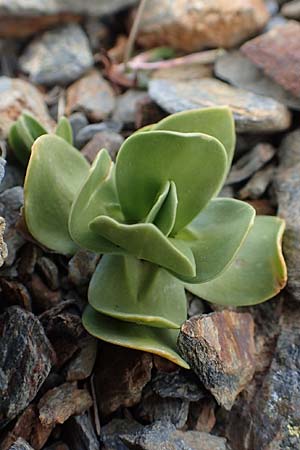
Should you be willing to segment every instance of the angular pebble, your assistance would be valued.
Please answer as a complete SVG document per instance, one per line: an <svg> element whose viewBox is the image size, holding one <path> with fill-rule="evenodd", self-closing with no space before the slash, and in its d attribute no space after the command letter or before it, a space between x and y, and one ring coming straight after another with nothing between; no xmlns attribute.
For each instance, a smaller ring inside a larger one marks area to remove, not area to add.
<svg viewBox="0 0 300 450"><path fill-rule="evenodd" d="M116 346L105 344L99 353L99 364L95 373L95 382L98 401L98 406L102 415L106 416L117 410L121 406L130 407L138 403L141 398L143 388L151 380L152 360L152 355L148 353L138 351Z"/></svg>
<svg viewBox="0 0 300 450"><path fill-rule="evenodd" d="M288 21L285 25L276 27L266 33L259 36L245 43L241 48L242 52L255 64L262 69L268 76L274 80L285 89L297 97L300 97L300 80L299 76L300 70L300 48L299 44L300 38L300 24L295 21Z"/></svg>
<svg viewBox="0 0 300 450"><path fill-rule="evenodd" d="M266 133L270 133L284 130L290 127L291 121L291 116L287 108L276 100L233 87L214 79L202 79L198 80L193 80L188 83L163 80L152 80L149 84L149 93L152 99L162 108L170 114L190 109L203 108L210 106L228 105L232 110L235 120L237 131L243 133L257 133L261 132Z"/></svg>
<svg viewBox="0 0 300 450"><path fill-rule="evenodd" d="M92 140L87 143L83 148L81 152L86 158L90 163L92 163L101 149L105 148L108 152L113 160L115 160L118 152L124 140L124 138L119 134L112 131L104 131L97 133L93 136Z"/></svg>
<svg viewBox="0 0 300 450"><path fill-rule="evenodd" d="M148 96L146 92L130 89L122 95L117 98L117 101L115 111L113 115L113 119L129 126L134 124L136 119L136 115L138 103L143 100Z"/></svg>
<svg viewBox="0 0 300 450"><path fill-rule="evenodd" d="M72 450L100 450L100 444L96 435L90 418L88 414L73 416L67 423L65 428L66 432L65 440L66 440Z"/></svg>
<svg viewBox="0 0 300 450"><path fill-rule="evenodd" d="M69 115L74 112L79 111L83 112L91 121L95 122L105 120L112 112L115 105L115 97L114 92L110 85L101 75L98 71L94 69L68 87L66 97L66 114Z"/></svg>
<svg viewBox="0 0 300 450"><path fill-rule="evenodd" d="M38 319L32 314L14 306L7 309L0 319L0 328L1 332L0 349L0 424L7 423L19 414L33 400L41 386L50 372L54 358L54 352L45 334L42 326Z"/></svg>
<svg viewBox="0 0 300 450"><path fill-rule="evenodd" d="M178 340L178 347L185 360L189 363L204 385L214 396L219 404L229 411L237 397L254 375L255 366L254 322L251 315L247 313L237 313L227 310L191 318L183 324Z"/></svg>
<svg viewBox="0 0 300 450"><path fill-rule="evenodd" d="M5 76L0 76L0 96L1 100L0 105L0 138L5 139L8 137L9 130L11 126L21 113L28 112L35 116L48 130L52 127L52 121L48 113L43 96L37 89L25 80L13 78L9 78Z"/></svg>
<svg viewBox="0 0 300 450"><path fill-rule="evenodd" d="M300 100L287 91L282 87L263 73L264 72L260 69L238 50L225 53L216 60L214 69L217 77L232 84L233 86L247 90L253 93L270 97L287 106L300 111Z"/></svg>
<svg viewBox="0 0 300 450"><path fill-rule="evenodd" d="M25 73L29 75L29 78L33 83L47 85L66 84L76 80L90 68L93 66L93 58L87 37L80 26L75 24L70 24L48 31L38 36L32 41L28 45L23 52L19 60L21 70Z"/></svg>

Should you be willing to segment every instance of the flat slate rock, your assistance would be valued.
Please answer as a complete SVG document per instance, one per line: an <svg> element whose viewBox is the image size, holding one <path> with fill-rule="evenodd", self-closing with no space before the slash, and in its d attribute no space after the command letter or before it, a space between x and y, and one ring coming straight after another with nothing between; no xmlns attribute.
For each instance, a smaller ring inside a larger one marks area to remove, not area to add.
<svg viewBox="0 0 300 450"><path fill-rule="evenodd" d="M0 425L8 422L17 416L32 401L51 370L54 354L53 350L45 334L42 326L38 319L32 314L14 306L7 309L5 313L0 317L0 388Z"/></svg>
<svg viewBox="0 0 300 450"><path fill-rule="evenodd" d="M75 24L70 24L46 32L38 36L30 42L23 52L19 61L21 70L28 75L31 82L45 85L66 84L75 81L93 65L93 58L87 37L81 27Z"/></svg>
<svg viewBox="0 0 300 450"><path fill-rule="evenodd" d="M160 421L150 425L146 426L136 433L130 434L125 434L120 436L121 440L130 448L134 450L156 450L159 448L169 450L228 450L226 439L202 432L188 431L187 432L177 431L173 424Z"/></svg>
<svg viewBox="0 0 300 450"><path fill-rule="evenodd" d="M88 414L87 414L79 415L75 416L69 419L65 427L65 439L68 444L72 450L100 450L100 444L98 439L95 433L91 420Z"/></svg>
<svg viewBox="0 0 300 450"><path fill-rule="evenodd" d="M255 362L254 323L251 315L247 313L238 313L227 310L195 317L188 320L182 325L178 340L178 347L183 357L190 365L205 386L225 409L230 410L237 396L254 376Z"/></svg>
<svg viewBox="0 0 300 450"><path fill-rule="evenodd" d="M288 21L285 25L281 26L275 27L266 33L259 36L245 43L241 48L242 52L255 64L262 69L270 77L285 89L297 97L300 97L300 48L299 44L300 38L300 23L293 21Z"/></svg>
<svg viewBox="0 0 300 450"><path fill-rule="evenodd" d="M215 74L218 78L228 82L236 87L244 89L259 95L270 97L291 108L296 110L300 110L300 100L294 96L270 78L265 75L261 69L260 69L238 50L237 50L223 54L217 58L214 68Z"/></svg>
<svg viewBox="0 0 300 450"><path fill-rule="evenodd" d="M152 99L162 108L170 114L190 109L204 108L210 106L214 106L227 105L231 108L235 118L236 128L238 132L257 133L270 133L284 130L290 127L291 121L291 116L288 110L285 106L273 99L255 94L242 89L238 89L220 81L213 79L208 79L192 80L188 83L155 79L150 81L149 86L149 93Z"/></svg>

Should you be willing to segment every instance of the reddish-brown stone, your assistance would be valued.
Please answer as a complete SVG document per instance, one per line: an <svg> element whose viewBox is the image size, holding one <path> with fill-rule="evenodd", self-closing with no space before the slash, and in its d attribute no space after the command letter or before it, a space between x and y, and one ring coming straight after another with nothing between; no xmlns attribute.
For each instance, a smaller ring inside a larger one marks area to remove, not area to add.
<svg viewBox="0 0 300 450"><path fill-rule="evenodd" d="M264 72L284 88L296 96L300 98L300 48L299 44L300 40L300 24L294 21L290 21L286 24L281 26L275 27L268 32L249 41L241 47L242 51L254 64L263 69Z"/></svg>

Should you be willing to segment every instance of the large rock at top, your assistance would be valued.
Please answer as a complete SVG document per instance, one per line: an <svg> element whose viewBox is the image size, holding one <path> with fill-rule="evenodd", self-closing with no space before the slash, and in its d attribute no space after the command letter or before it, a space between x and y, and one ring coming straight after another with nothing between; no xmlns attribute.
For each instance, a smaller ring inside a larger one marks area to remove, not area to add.
<svg viewBox="0 0 300 450"><path fill-rule="evenodd" d="M100 16L114 13L135 4L138 0L62 0L25 0L0 0L0 37L12 36L17 37L27 36L56 24L64 22L77 21L83 16Z"/></svg>
<svg viewBox="0 0 300 450"><path fill-rule="evenodd" d="M25 49L20 59L20 66L21 70L29 75L30 80L34 83L47 85L62 84L66 84L76 80L93 65L93 58L87 37L80 26L75 24L71 24L52 30L48 31L41 35L36 37Z"/></svg>
<svg viewBox="0 0 300 450"><path fill-rule="evenodd" d="M0 13L1 15L34 16L67 13L86 15L92 15L99 16L116 12L127 7L137 3L137 0L84 0L86 1L78 0L29 0L0 0Z"/></svg>
<svg viewBox="0 0 300 450"><path fill-rule="evenodd" d="M228 105L232 110L235 120L237 132L258 133L269 133L288 129L291 123L291 117L287 108L282 104L271 98L255 94L242 89L235 88L215 79L207 79L191 80L187 83L182 81L156 79L150 81L149 88L150 97L162 108L170 114L190 109L204 108L210 106L217 106Z"/></svg>
<svg viewBox="0 0 300 450"><path fill-rule="evenodd" d="M264 27L268 19L269 15L263 0L233 0L229 1L223 0L153 0L148 2L143 14L138 40L140 44L146 47L151 47L159 45L167 45L187 51L193 51L208 47L224 47L229 48L237 45L255 34Z"/></svg>

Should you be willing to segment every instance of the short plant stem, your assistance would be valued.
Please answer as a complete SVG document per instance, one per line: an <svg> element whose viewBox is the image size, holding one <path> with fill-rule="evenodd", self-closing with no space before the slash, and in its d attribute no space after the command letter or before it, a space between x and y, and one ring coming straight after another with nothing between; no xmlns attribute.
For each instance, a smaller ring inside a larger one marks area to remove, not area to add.
<svg viewBox="0 0 300 450"><path fill-rule="evenodd" d="M135 41L136 37L139 27L143 11L146 5L147 0L141 0L131 29L128 40L127 45L125 50L124 61L125 71L127 68L128 62L132 54Z"/></svg>

